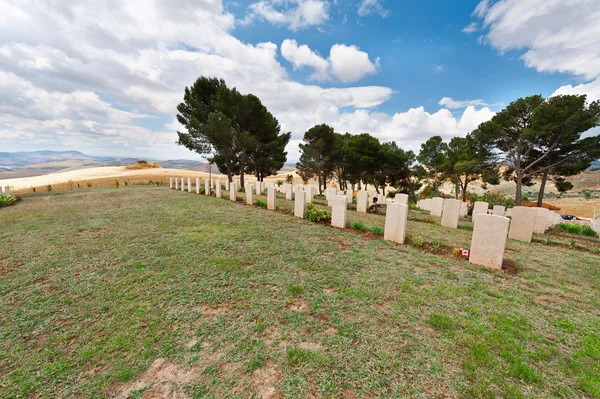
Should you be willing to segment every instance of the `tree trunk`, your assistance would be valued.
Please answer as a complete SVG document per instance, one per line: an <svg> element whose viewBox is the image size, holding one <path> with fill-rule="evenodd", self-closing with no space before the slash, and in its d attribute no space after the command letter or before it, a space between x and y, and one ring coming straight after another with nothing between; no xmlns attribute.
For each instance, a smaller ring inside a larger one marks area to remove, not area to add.
<svg viewBox="0 0 600 399"><path fill-rule="evenodd" d="M231 165L228 161L227 166L227 177L229 182L231 183L233 181L231 169Z"/></svg>
<svg viewBox="0 0 600 399"><path fill-rule="evenodd" d="M521 206L521 202L522 194L521 196L522 186L522 179L523 177L521 173L517 173L516 176L516 189L515 198L516 206Z"/></svg>
<svg viewBox="0 0 600 399"><path fill-rule="evenodd" d="M318 180L319 194L320 194L324 193L322 192L321 179L321 174L319 171L318 176Z"/></svg>
<svg viewBox="0 0 600 399"><path fill-rule="evenodd" d="M548 174L548 170L546 170L543 175L539 193L538 196L537 207L542 207L543 200L545 188L547 182Z"/></svg>
<svg viewBox="0 0 600 399"><path fill-rule="evenodd" d="M434 169L434 189L436 197L439 197L438 180L437 166L435 166Z"/></svg>
<svg viewBox="0 0 600 399"><path fill-rule="evenodd" d="M240 185L243 190L244 188L244 171L245 165L246 155L244 152L241 156L240 163Z"/></svg>

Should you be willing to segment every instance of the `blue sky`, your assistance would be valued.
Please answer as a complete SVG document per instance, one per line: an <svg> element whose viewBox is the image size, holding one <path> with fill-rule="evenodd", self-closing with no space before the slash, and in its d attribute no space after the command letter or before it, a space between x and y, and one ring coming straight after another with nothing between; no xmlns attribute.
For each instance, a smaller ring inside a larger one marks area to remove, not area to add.
<svg viewBox="0 0 600 399"><path fill-rule="evenodd" d="M514 99L533 94L584 93L592 100L600 98L600 46L596 39L600 34L600 2L593 0L460 0L402 1L380 0L182 0L147 0L142 8L135 0L123 0L113 5L76 0L67 3L17 4L0 0L3 12L0 16L0 151L39 150L77 150L96 155L194 159L200 157L176 145L176 108L185 87L202 75L221 77L244 93L254 92L280 121L283 130L293 132L288 150L290 162L298 158L298 145L305 130L316 124L329 123L339 132L370 133L385 141L394 140L404 148L418 150L421 143L436 134L446 138L466 134Z"/></svg>

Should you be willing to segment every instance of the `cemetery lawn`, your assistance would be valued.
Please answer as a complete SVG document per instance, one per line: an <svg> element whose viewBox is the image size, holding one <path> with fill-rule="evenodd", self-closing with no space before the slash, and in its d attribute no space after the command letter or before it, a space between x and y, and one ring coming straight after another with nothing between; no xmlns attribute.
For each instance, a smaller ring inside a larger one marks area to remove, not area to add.
<svg viewBox="0 0 600 399"><path fill-rule="evenodd" d="M335 229L257 207L156 187L96 188L25 196L19 204L0 211L0 398L190 397L195 398L367 397L474 398L600 398L600 240L577 236L547 235L530 244L509 240L505 256L517 264L517 275L482 269L460 260L427 252L437 245L468 248L472 231L444 229L420 212L411 212L407 233L427 241L426 249L392 244L375 235ZM384 226L384 216L349 213L349 222L362 221L366 226ZM292 202L277 198L277 207L292 208Z"/></svg>

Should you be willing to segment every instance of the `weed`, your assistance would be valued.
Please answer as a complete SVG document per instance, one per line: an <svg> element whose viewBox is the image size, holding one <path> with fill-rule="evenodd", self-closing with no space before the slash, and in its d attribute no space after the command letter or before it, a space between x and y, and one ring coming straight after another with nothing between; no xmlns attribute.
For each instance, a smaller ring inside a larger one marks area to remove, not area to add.
<svg viewBox="0 0 600 399"><path fill-rule="evenodd" d="M412 236L411 239L412 244L417 248L421 248L423 247L425 243L424 239L420 236Z"/></svg>
<svg viewBox="0 0 600 399"><path fill-rule="evenodd" d="M579 225L567 223L562 223L557 226L561 229L570 233L588 236L593 237L598 237L598 234L590 226L586 225Z"/></svg>
<svg viewBox="0 0 600 399"><path fill-rule="evenodd" d="M314 204L308 204L306 208L305 214L305 218L310 221L315 222L321 222L325 223L331 221L331 212L327 210L317 208Z"/></svg>
<svg viewBox="0 0 600 399"><path fill-rule="evenodd" d="M1 195L0 193L0 208L2 207L6 207L12 205L18 201L18 199L16 196L8 195Z"/></svg>
<svg viewBox="0 0 600 399"><path fill-rule="evenodd" d="M366 231L370 232L377 235L384 235L384 230L382 227L376 226L369 226L371 227L366 227Z"/></svg>
<svg viewBox="0 0 600 399"><path fill-rule="evenodd" d="M255 200L254 203L255 206L264 207L262 208L267 208L267 203L263 201L259 200Z"/></svg>
<svg viewBox="0 0 600 399"><path fill-rule="evenodd" d="M353 222L351 225L352 228L356 230L363 231L367 230L366 229L366 227L363 222Z"/></svg>

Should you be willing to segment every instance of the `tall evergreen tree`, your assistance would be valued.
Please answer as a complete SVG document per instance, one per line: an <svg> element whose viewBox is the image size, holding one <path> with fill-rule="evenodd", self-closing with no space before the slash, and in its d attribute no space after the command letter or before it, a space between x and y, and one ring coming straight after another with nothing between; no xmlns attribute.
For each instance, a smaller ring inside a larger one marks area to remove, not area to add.
<svg viewBox="0 0 600 399"><path fill-rule="evenodd" d="M435 194L439 196L439 175L446 160L447 143L444 143L441 136L433 136L421 145L421 149L419 155L417 156L417 160L428 169L429 174L433 179L433 183Z"/></svg>

